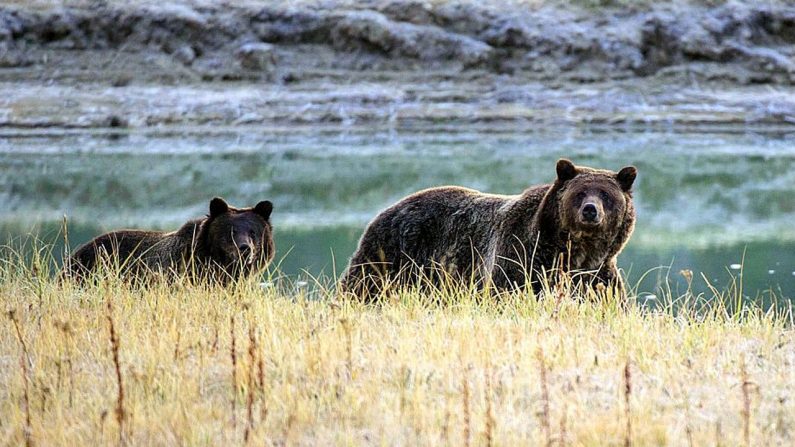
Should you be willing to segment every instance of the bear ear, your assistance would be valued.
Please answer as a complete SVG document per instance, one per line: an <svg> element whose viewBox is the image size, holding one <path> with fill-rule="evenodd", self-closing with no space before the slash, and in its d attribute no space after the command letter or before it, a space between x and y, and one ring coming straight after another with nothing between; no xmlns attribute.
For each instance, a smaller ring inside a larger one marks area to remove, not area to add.
<svg viewBox="0 0 795 447"><path fill-rule="evenodd" d="M210 202L210 217L215 217L225 213L229 211L229 206L226 201L219 197L214 197Z"/></svg>
<svg viewBox="0 0 795 447"><path fill-rule="evenodd" d="M578 172L576 167L570 160L566 159L559 159L556 167L558 179L561 183L570 180L576 176Z"/></svg>
<svg viewBox="0 0 795 447"><path fill-rule="evenodd" d="M633 166L628 166L623 168L617 173L616 178L623 191L629 191L631 188L636 178L637 174L637 169Z"/></svg>
<svg viewBox="0 0 795 447"><path fill-rule="evenodd" d="M268 220L272 212L273 208L273 204L269 201L265 200L258 203L254 208L254 212L261 216L266 220Z"/></svg>

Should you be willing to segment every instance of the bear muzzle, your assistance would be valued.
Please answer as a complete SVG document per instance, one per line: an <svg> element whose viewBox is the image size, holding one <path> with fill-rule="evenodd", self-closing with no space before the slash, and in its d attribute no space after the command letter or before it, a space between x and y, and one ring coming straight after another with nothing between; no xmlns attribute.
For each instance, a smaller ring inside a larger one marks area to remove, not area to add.
<svg viewBox="0 0 795 447"><path fill-rule="evenodd" d="M252 250L250 245L246 243L245 243L238 245L238 249L240 253L240 257L242 258L246 258L250 256Z"/></svg>
<svg viewBox="0 0 795 447"><path fill-rule="evenodd" d="M242 244L237 246L232 250L226 250L226 257L227 260L226 264L228 268L249 267L256 263L256 251L249 244Z"/></svg>
<svg viewBox="0 0 795 447"><path fill-rule="evenodd" d="M249 244L244 243L238 247L240 255L241 262L247 265L252 265L255 260L255 252Z"/></svg>
<svg viewBox="0 0 795 447"><path fill-rule="evenodd" d="M579 211L579 219L581 224L589 225L599 225L603 218L603 213L600 209L595 203L591 202L585 202L581 207Z"/></svg>

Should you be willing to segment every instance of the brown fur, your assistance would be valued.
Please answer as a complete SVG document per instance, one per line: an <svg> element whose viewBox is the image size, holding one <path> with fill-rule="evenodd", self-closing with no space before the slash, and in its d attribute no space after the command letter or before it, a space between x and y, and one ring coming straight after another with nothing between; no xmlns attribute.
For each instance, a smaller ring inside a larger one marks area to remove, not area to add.
<svg viewBox="0 0 795 447"><path fill-rule="evenodd" d="M502 290L524 287L528 282L538 292L542 273L550 271L563 254L563 268L573 271L587 271L579 277L590 282L623 287L616 265L616 257L628 240L634 228L635 215L631 191L636 174L635 167L626 167L618 173L584 167L577 167L567 160L560 160L557 165L557 178L554 183L534 186L515 196L492 195L465 188L449 186L429 189L412 194L379 214L367 227L340 283L341 290L369 300L381 291L386 283L410 284L420 277L436 282L441 275L483 286L489 283ZM589 214L594 221L586 221Z"/></svg>
<svg viewBox="0 0 795 447"><path fill-rule="evenodd" d="M64 266L64 276L81 281L105 261L108 268L117 269L125 278L138 279L143 277L151 279L159 275L179 276L188 274L192 279L217 281L223 283L245 276L261 272L273 258L275 250L270 219L272 204L268 201L259 202L254 208L231 208L222 198L214 198L210 203L210 212L206 217L190 221L174 232L164 232L133 230L120 230L101 235L78 248Z"/></svg>

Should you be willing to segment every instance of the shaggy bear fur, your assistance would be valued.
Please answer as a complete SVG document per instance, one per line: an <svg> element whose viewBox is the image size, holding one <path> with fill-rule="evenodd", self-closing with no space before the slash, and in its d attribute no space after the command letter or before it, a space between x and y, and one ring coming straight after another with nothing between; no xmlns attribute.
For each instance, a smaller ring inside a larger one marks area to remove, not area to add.
<svg viewBox="0 0 795 447"><path fill-rule="evenodd" d="M231 208L222 198L211 199L208 216L188 222L174 232L164 232L133 230L120 230L101 235L78 248L64 266L64 276L81 281L99 266L103 264L110 269L118 269L122 276L130 279L151 278L164 275L175 276L186 275L195 280L217 281L223 284L245 276L261 272L273 258L275 250L270 219L273 206L270 201L259 202L254 208Z"/></svg>
<svg viewBox="0 0 795 447"><path fill-rule="evenodd" d="M618 172L575 166L570 160L560 159L557 164L557 180L553 183L530 187L520 195L510 196L486 194L466 188L450 186L427 189L408 196L378 215L367 227L340 283L341 291L369 300L382 291L386 283L399 285L412 284L420 278L438 283L440 276L483 286L491 284L500 290L521 288L529 283L538 292L542 276L554 281L551 272L556 267L578 273L579 282L624 288L616 266L616 257L627 242L634 228L635 216L631 188L637 173L635 166L625 167Z"/></svg>

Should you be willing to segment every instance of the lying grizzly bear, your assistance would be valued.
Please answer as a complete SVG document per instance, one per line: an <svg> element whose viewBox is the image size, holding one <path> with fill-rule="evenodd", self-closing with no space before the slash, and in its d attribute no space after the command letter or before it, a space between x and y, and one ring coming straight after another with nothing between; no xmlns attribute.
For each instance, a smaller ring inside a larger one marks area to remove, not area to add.
<svg viewBox="0 0 795 447"><path fill-rule="evenodd" d="M624 288L616 266L616 257L627 242L634 228L635 216L631 188L638 172L631 165L616 172L575 166L570 160L562 159L557 162L557 179L554 183L530 187L520 195L510 196L487 194L466 188L450 186L427 189L410 195L381 213L368 225L340 283L341 291L369 300L382 291L386 283L403 285L418 281L438 282L440 275L484 287L489 283L499 290L522 288L529 283L538 293L543 273L558 267L583 273L577 275L579 282Z"/></svg>
<svg viewBox="0 0 795 447"><path fill-rule="evenodd" d="M159 275L179 276L185 275L194 280L214 281L222 284L249 275L261 272L273 257L275 251L270 220L273 204L269 201L261 201L254 208L231 208L223 199L215 197L210 202L208 216L188 222L174 232L164 232L133 230L120 230L101 235L78 248L64 266L64 275L80 282L103 263L111 269L117 269L122 276L130 279L153 278Z"/></svg>

